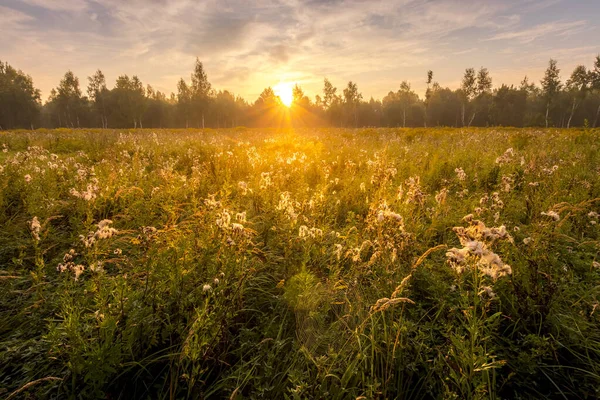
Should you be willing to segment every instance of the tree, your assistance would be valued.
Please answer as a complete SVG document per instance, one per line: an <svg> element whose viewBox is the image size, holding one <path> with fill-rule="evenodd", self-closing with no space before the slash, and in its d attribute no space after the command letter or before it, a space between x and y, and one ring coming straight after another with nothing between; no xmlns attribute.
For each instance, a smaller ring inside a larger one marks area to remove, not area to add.
<svg viewBox="0 0 600 400"><path fill-rule="evenodd" d="M180 116L185 122L185 127L188 128L191 115L192 104L191 95L191 91L186 83L182 77L178 82L177 89L178 90L177 97L177 105Z"/></svg>
<svg viewBox="0 0 600 400"><path fill-rule="evenodd" d="M543 96L546 103L545 124L547 129L549 125L549 113L552 103L560 91L562 86L559 75L560 71L561 70L557 68L557 64L556 60L550 59L548 67L545 72L544 77L541 82Z"/></svg>
<svg viewBox="0 0 600 400"><path fill-rule="evenodd" d="M193 114L199 128L200 121L203 129L205 126L205 114L209 106L211 98L211 85L208 79L202 63L197 57L194 70L191 76L190 92Z"/></svg>
<svg viewBox="0 0 600 400"><path fill-rule="evenodd" d="M106 106L107 106L107 99L109 95L109 91L106 86L105 77L101 70L97 70L95 74L88 78L88 86L87 91L89 98L93 103L94 108L97 114L100 116L102 128L108 128L108 122Z"/></svg>
<svg viewBox="0 0 600 400"><path fill-rule="evenodd" d="M357 84L349 80L347 87L343 90L344 99L344 103L348 112L353 114L354 118L354 124L356 128L358 125L358 116L357 109L359 104L362 99L362 94L358 91Z"/></svg>
<svg viewBox="0 0 600 400"><path fill-rule="evenodd" d="M323 91L324 95L323 100L324 107L327 109L328 108L333 104L336 99L337 95L336 94L337 88L332 85L330 81L326 78L324 80L324 86Z"/></svg>
<svg viewBox="0 0 600 400"><path fill-rule="evenodd" d="M7 63L0 62L0 130L4 129L23 128L32 128L39 118L40 104L40 91L34 87L32 78L21 71L12 67Z"/></svg>
<svg viewBox="0 0 600 400"><path fill-rule="evenodd" d="M433 72L432 70L428 70L427 75L427 82L426 80L427 87L425 95L425 111L424 122L424 126L427 127L428 110L429 102L429 101L431 97L431 92L430 85L432 84L433 78Z"/></svg>
<svg viewBox="0 0 600 400"><path fill-rule="evenodd" d="M489 113L492 102L491 89L492 91L492 79L487 68L481 67L477 74L475 105L473 114L469 123L470 127L477 113L481 115L481 125L485 125L489 124Z"/></svg>
<svg viewBox="0 0 600 400"><path fill-rule="evenodd" d="M527 101L527 91L520 89L518 89L511 85L510 87L503 84L500 88L496 89L494 93L491 111L491 119L495 125L510 126L520 127L524 125Z"/></svg>
<svg viewBox="0 0 600 400"><path fill-rule="evenodd" d="M59 126L76 127L81 127L81 118L80 118L86 107L87 99L83 97L79 84L79 80L70 70L65 73L63 78L60 82L54 96L51 97L51 100L56 102L58 114Z"/></svg>
<svg viewBox="0 0 600 400"><path fill-rule="evenodd" d="M143 123L142 119L147 105L147 100L145 94L145 90L142 83L139 78L135 75L131 78L127 75L122 75L117 78L115 86L111 94L114 104L118 107L119 115L122 123L126 126L131 126L130 121L134 128L143 128Z"/></svg>
<svg viewBox="0 0 600 400"><path fill-rule="evenodd" d="M461 116L461 121L463 126L466 126L465 120L466 106L473 100L475 96L477 91L476 82L476 74L474 68L466 68L461 85L461 89L463 93L464 99L462 103ZM473 116L470 120L469 125L472 121L474 117L474 113Z"/></svg>
<svg viewBox="0 0 600 400"><path fill-rule="evenodd" d="M419 100L418 96L411 88L410 84L404 80L400 85L399 91L395 92L390 91L382 100L383 121L389 125L396 126L400 124L404 127L407 127L407 122L413 126L415 125L415 110L419 105Z"/></svg>
<svg viewBox="0 0 600 400"><path fill-rule="evenodd" d="M337 92L337 88L333 86L329 80L326 78L324 79L323 96L322 104L326 115L328 120L331 125L336 125L338 121L341 126L342 112L342 104L340 96L335 92Z"/></svg>
<svg viewBox="0 0 600 400"><path fill-rule="evenodd" d="M594 65L594 69L589 72L590 76L590 83L591 89L597 93L600 98L600 55L598 55L595 60ZM600 116L600 101L599 103L596 112L593 125L594 129L596 127Z"/></svg>
<svg viewBox="0 0 600 400"><path fill-rule="evenodd" d="M576 109L584 100L587 94L589 84L591 75L587 71L586 67L582 65L577 65L566 83L566 88L572 100L572 104L567 126L569 128Z"/></svg>

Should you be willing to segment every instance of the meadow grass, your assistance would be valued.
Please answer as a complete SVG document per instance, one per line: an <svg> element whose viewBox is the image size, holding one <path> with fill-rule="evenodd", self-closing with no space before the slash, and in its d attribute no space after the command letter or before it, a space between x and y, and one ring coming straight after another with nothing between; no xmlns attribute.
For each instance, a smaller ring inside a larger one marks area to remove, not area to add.
<svg viewBox="0 0 600 400"><path fill-rule="evenodd" d="M228 130L52 130L0 132L0 398L69 398L392 399L456 399L549 398L592 399L600 397L600 130L476 129L373 129L257 130L241 128Z"/></svg>

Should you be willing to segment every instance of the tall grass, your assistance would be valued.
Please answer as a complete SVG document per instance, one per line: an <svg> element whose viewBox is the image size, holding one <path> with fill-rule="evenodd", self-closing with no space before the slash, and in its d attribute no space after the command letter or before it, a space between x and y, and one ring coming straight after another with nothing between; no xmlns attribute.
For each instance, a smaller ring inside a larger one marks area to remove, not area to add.
<svg viewBox="0 0 600 400"><path fill-rule="evenodd" d="M463 399L546 398L592 399L600 397L600 150L598 130L469 129L267 130L64 130L0 132L0 396L12 398L192 398Z"/></svg>

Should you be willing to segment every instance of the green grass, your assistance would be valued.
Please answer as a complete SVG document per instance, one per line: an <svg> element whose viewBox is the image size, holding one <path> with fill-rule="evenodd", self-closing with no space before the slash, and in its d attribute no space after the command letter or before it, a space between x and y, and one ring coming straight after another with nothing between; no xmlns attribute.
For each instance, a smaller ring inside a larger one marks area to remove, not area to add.
<svg viewBox="0 0 600 400"><path fill-rule="evenodd" d="M496 129L242 130L75 130L0 132L0 397L32 399L43 398L167 399L184 398L470 399L537 398L594 399L600 397L600 219L600 130ZM31 231L35 216L42 227Z"/></svg>

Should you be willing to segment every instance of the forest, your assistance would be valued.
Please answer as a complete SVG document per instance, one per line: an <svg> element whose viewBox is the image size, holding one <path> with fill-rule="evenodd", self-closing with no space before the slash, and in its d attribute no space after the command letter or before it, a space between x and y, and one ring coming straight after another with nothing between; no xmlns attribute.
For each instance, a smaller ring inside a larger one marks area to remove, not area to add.
<svg viewBox="0 0 600 400"><path fill-rule="evenodd" d="M167 95L142 82L137 76L120 75L111 90L101 69L87 79L87 86L68 70L45 102L30 76L5 62L0 62L0 129L73 128L228 128L237 126L260 127L431 127L511 126L518 127L597 127L600 121L600 56L596 56L592 67L577 65L564 83L557 62L551 58L541 82L531 82L526 75L519 86L494 85L488 68L466 68L459 88L451 89L436 81L431 70L425 74L427 88L423 99L403 80L396 90L392 90L382 99L364 99L356 82L351 81L342 89L338 89L325 77L322 92L311 100L298 84L293 89L293 102L289 108L284 106L272 87L265 88L253 103L227 90L217 90L211 85L202 62L197 59L189 81L181 78L177 84L177 92Z"/></svg>

